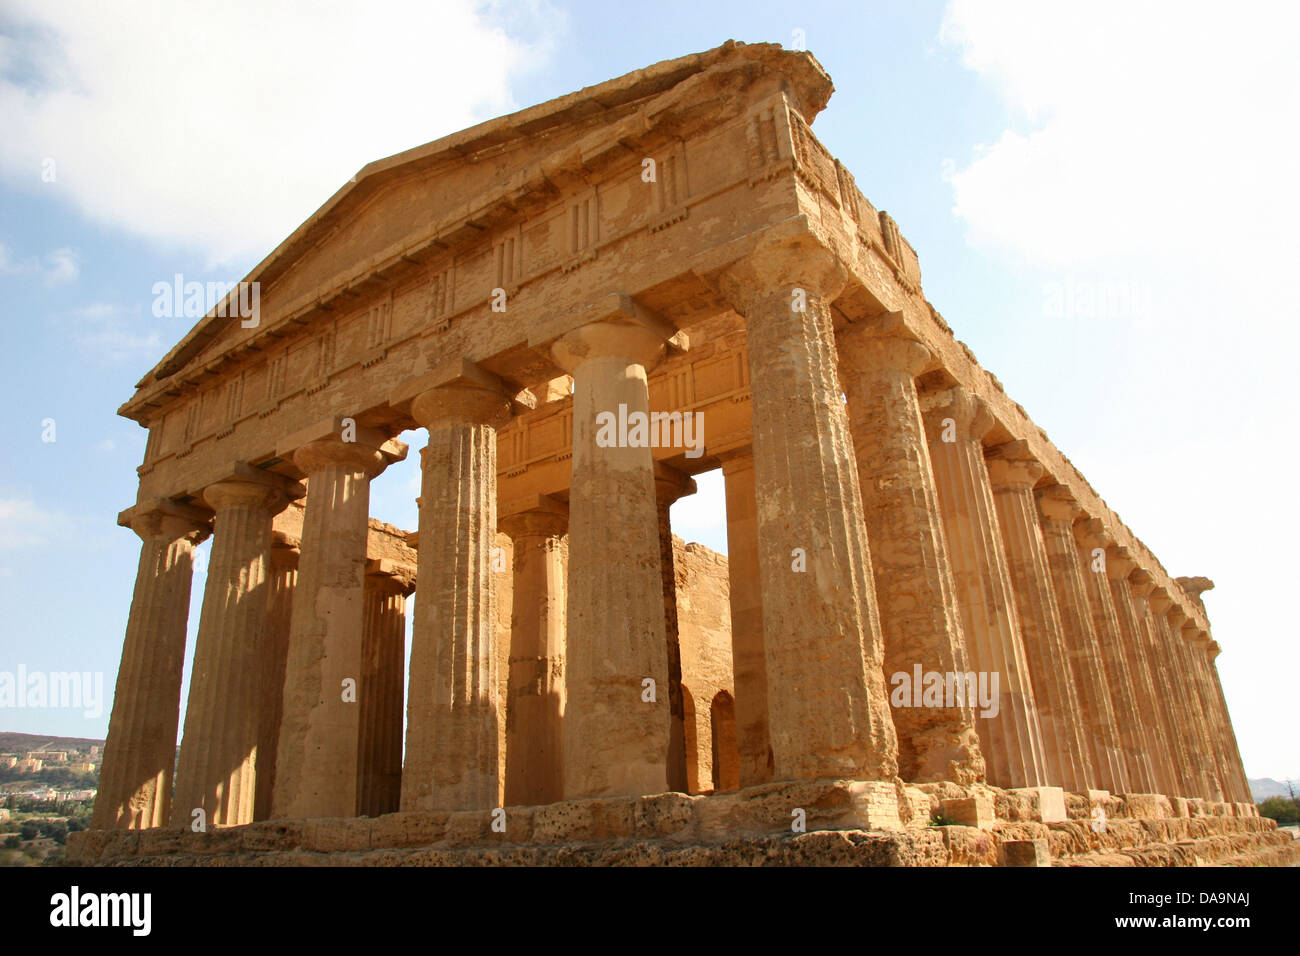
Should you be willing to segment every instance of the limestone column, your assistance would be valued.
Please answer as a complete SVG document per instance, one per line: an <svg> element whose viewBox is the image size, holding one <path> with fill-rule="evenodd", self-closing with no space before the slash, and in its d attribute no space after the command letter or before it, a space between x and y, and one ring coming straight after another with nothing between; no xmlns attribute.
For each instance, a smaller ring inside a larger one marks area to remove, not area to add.
<svg viewBox="0 0 1300 956"><path fill-rule="evenodd" d="M1158 699L1160 694L1140 622L1135 609L1129 579L1137 567L1127 549L1111 545L1107 552L1105 566L1112 606L1116 614L1121 641L1128 664L1140 728L1150 773L1149 785L1153 792L1170 794L1175 781L1168 758L1169 747Z"/></svg>
<svg viewBox="0 0 1300 956"><path fill-rule="evenodd" d="M998 680L996 713L978 712L977 726L990 782L1003 787L1033 787L1045 785L1042 736L1010 582L1010 576L981 441L995 423L983 400L958 386L927 397L925 419L939 502L971 668L990 683Z"/></svg>
<svg viewBox="0 0 1300 956"><path fill-rule="evenodd" d="M1111 593L1105 550L1111 543L1099 519L1088 519L1075 524L1074 531L1080 554L1080 564L1095 632L1101 649L1104 669L1127 768L1129 790L1138 793L1151 793L1157 791L1149 757L1144 725L1138 705L1133 678Z"/></svg>
<svg viewBox="0 0 1300 956"><path fill-rule="evenodd" d="M403 457L405 448L374 429L356 428L350 432L329 421L284 440L277 451L305 474L308 488L301 540L301 555L292 613L280 740L278 744L273 814L277 818L352 817L357 809L357 762L360 716L359 699L361 676L370 481L385 469L390 459Z"/></svg>
<svg viewBox="0 0 1300 956"><path fill-rule="evenodd" d="M774 770L774 757L769 739L768 716L768 695L764 646L757 515L752 447L746 447L721 456L726 503L730 613L740 786L746 787L770 781Z"/></svg>
<svg viewBox="0 0 1300 956"><path fill-rule="evenodd" d="M563 800L565 687L565 580L564 539L568 526L568 506L547 496L537 496L498 517L498 528L513 540L513 594L508 681L504 799L506 805L541 805Z"/></svg>
<svg viewBox="0 0 1300 956"><path fill-rule="evenodd" d="M262 645L262 663L259 668L264 677L260 704L259 743L254 815L255 820L269 819L272 813L276 760L283 708L284 690L293 600L300 552L298 537L281 531L273 531L268 583L270 588L265 638Z"/></svg>
<svg viewBox="0 0 1300 956"><path fill-rule="evenodd" d="M92 825L96 829L141 829L162 826L169 820L174 759L192 577L193 548L210 533L205 513L161 498L136 505L121 514L118 523L131 528L143 541L117 679Z"/></svg>
<svg viewBox="0 0 1300 956"><path fill-rule="evenodd" d="M573 419L573 462L569 503L570 511L564 739L565 798L659 793L666 790L671 719L664 596L653 462L649 443L633 440L630 428L625 440L601 422L634 420L649 413L647 374L664 356L665 334L635 323L612 319L594 322L566 334L551 349L558 364L574 378Z"/></svg>
<svg viewBox="0 0 1300 956"><path fill-rule="evenodd" d="M1205 649L1208 641L1194 621L1189 618L1181 626L1181 642L1186 654L1189 683L1192 688L1195 706L1199 708L1201 749L1205 762L1210 798L1215 801L1228 801L1229 781L1214 704L1211 697L1208 674L1205 665L1206 658Z"/></svg>
<svg viewBox="0 0 1300 956"><path fill-rule="evenodd" d="M358 692L359 711L357 816L378 816L399 810L402 773L402 742L405 666L406 601L415 586L415 570L385 559L368 559L366 566L365 613L362 641L362 666Z"/></svg>
<svg viewBox="0 0 1300 956"><path fill-rule="evenodd" d="M1158 663L1156 673L1160 685L1162 708L1165 712L1166 729L1171 752L1175 762L1178 788L1174 795L1189 797L1200 796L1205 789L1194 756L1194 746L1189 732L1190 720L1186 709L1185 692L1180 683L1179 671L1170 638L1166 614L1173 603L1164 587L1156 587L1148 572L1139 570L1133 575L1136 582L1135 595L1145 596L1146 617L1145 622L1151 638L1150 649Z"/></svg>
<svg viewBox="0 0 1300 956"><path fill-rule="evenodd" d="M207 827L245 824L253 821L264 673L262 667L268 604L272 519L302 490L271 474L244 466L232 478L204 488L203 500L215 511L213 541L196 644L172 812L172 826L192 827L198 808Z"/></svg>
<svg viewBox="0 0 1300 956"><path fill-rule="evenodd" d="M842 778L889 779L897 775L897 744L883 671L883 648L859 481L837 367L830 303L844 286L846 273L830 251L816 244L798 242L763 248L730 268L720 281L727 298L746 319L752 399L752 428L770 741L774 756L774 779Z"/></svg>
<svg viewBox="0 0 1300 956"><path fill-rule="evenodd" d="M1224 749L1227 761L1227 774L1232 783L1231 787L1232 799L1239 802L1254 802L1235 735L1222 686L1215 661L1222 648L1211 639L1205 649L1208 668L1214 692L1217 697L1222 724Z"/></svg>
<svg viewBox="0 0 1300 956"><path fill-rule="evenodd" d="M1192 680L1188 650L1181 632L1182 625L1186 618L1186 612L1173 601L1171 595L1169 606L1157 619L1164 631L1174 685L1174 692L1179 708L1182 734L1192 773L1192 796L1212 799L1218 783L1213 777L1213 761L1206 752L1204 740L1204 718Z"/></svg>
<svg viewBox="0 0 1300 956"><path fill-rule="evenodd" d="M993 449L986 457L994 501L1003 535L1024 648L1044 742L1047 783L1076 793L1091 788L1092 773L1084 714L1073 677L1033 490L1045 471L1020 440Z"/></svg>
<svg viewBox="0 0 1300 956"><path fill-rule="evenodd" d="M862 498L884 646L884 674L891 684L898 674L913 682L917 672L964 673L968 670L967 651L940 514L931 459L914 380L932 361L930 353L920 342L876 332L875 324L861 323L839 332L837 341ZM952 706L894 706L892 716L897 737L899 773L906 780L969 783L983 779L989 752L977 736L974 701Z"/></svg>
<svg viewBox="0 0 1300 956"><path fill-rule="evenodd" d="M1130 789L1113 706L1106 680L1104 660L1093 624L1072 526L1081 509L1064 486L1054 485L1036 492L1044 538L1073 675L1086 719L1091 763L1097 786L1116 792L1126 792Z"/></svg>
<svg viewBox="0 0 1300 956"><path fill-rule="evenodd" d="M697 492L696 484L692 478L656 461L654 465L661 573L664 602L670 721L668 761L668 790L687 793L684 706L681 684L681 661L678 628L675 564L670 515L671 506L677 499Z"/></svg>
<svg viewBox="0 0 1300 956"><path fill-rule="evenodd" d="M496 606L492 562L496 531L496 438L498 428L508 420L511 406L499 380L467 362L454 371L434 373L435 386L418 392L410 402L412 416L429 432L429 442L422 454L422 484L419 526L418 594L413 622L405 760L401 794L401 810L479 810L497 807L500 793L500 727Z"/></svg>

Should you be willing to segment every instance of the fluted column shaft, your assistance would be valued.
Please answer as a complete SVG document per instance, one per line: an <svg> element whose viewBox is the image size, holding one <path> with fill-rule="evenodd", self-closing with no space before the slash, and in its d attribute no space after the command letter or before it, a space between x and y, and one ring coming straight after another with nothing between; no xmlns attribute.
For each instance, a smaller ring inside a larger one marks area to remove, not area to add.
<svg viewBox="0 0 1300 956"><path fill-rule="evenodd" d="M1087 723L1090 758L1096 786L1116 792L1128 792L1130 788L1114 710L1106 680L1104 661L1091 616L1079 555L1072 532L1073 523L1081 509L1058 485L1036 493L1044 538L1076 688L1079 692Z"/></svg>
<svg viewBox="0 0 1300 956"><path fill-rule="evenodd" d="M293 605L280 740L278 744L273 816L279 818L350 817L356 813L360 685L370 481L386 467L382 435L362 434L354 442L335 437L313 439L292 452L294 463L307 475L308 491L303 520L299 569Z"/></svg>
<svg viewBox="0 0 1300 956"><path fill-rule="evenodd" d="M1088 602L1095 632L1098 638L1107 685L1110 692L1121 747L1124 752L1129 791L1150 794L1156 789L1143 722L1138 706L1131 669L1110 590L1105 551L1108 543L1102 533L1095 529L1092 520L1078 523L1074 529Z"/></svg>
<svg viewBox="0 0 1300 956"><path fill-rule="evenodd" d="M198 513L160 502L126 511L122 518L143 541L119 669L92 823L94 828L142 829L166 825L170 814L172 781L192 576L193 548L208 535L208 527Z"/></svg>
<svg viewBox="0 0 1300 956"><path fill-rule="evenodd" d="M837 336L864 513L884 645L884 674L892 680L897 674L912 682L918 665L922 672L961 673L968 671L968 657L940 513L931 461L914 380L931 362L931 355L921 343L901 338L871 334L872 329L851 327ZM905 780L969 783L983 779L986 757L982 755L971 701L956 706L894 707L892 713L898 744L899 773Z"/></svg>
<svg viewBox="0 0 1300 956"><path fill-rule="evenodd" d="M1112 604L1117 620L1121 642L1127 659L1139 724L1143 737L1150 778L1147 782L1153 792L1171 794L1175 781L1169 758L1169 744L1158 700L1159 694L1147 645L1134 605L1129 579L1136 567L1125 548L1111 547L1106 556L1106 576Z"/></svg>
<svg viewBox="0 0 1300 956"><path fill-rule="evenodd" d="M270 556L268 612L260 671L264 676L262 693L254 819L263 820L271 817L274 790L275 772L282 714L294 591L296 586L299 551L297 539L290 539L281 532L273 532Z"/></svg>
<svg viewBox="0 0 1300 956"><path fill-rule="evenodd" d="M1198 711L1201 743L1200 748L1205 764L1207 781L1209 785L1208 798L1215 801L1228 800L1229 783L1226 764L1221 745L1221 739L1205 661L1204 647L1208 642L1194 622L1189 619L1182 624L1180 638L1185 652L1189 682Z"/></svg>
<svg viewBox="0 0 1300 956"><path fill-rule="evenodd" d="M729 600L740 785L745 787L772 780L774 758L769 738L768 715L768 694L764 645L757 514L752 448L746 448L723 457L722 465L725 487L728 551Z"/></svg>
<svg viewBox="0 0 1300 956"><path fill-rule="evenodd" d="M564 794L565 634L566 614L564 538L568 527L567 508L559 502L544 498L532 508L499 518L499 528L513 540L513 597L506 716L505 805L540 805L560 801Z"/></svg>
<svg viewBox="0 0 1300 956"><path fill-rule="evenodd" d="M405 664L406 600L412 589L413 569L396 568L386 562L371 559L367 565L361 677L359 684L358 779L357 816L377 816L400 809Z"/></svg>
<svg viewBox="0 0 1300 956"><path fill-rule="evenodd" d="M897 744L883 671L883 648L859 481L838 374L830 304L845 282L843 270L826 249L812 245L764 249L731 268L721 283L730 301L746 319L752 396L752 443L754 456L770 741L774 756L774 779L837 777L888 779L897 774Z"/></svg>
<svg viewBox="0 0 1300 956"><path fill-rule="evenodd" d="M240 825L253 821L263 681L262 654L270 589L268 581L273 518L289 501L279 488L259 482L230 479L208 487L202 496L215 512L214 535L197 638L182 743L178 763L172 821L174 826L192 826L195 809L203 809L206 826Z"/></svg>
<svg viewBox="0 0 1300 956"><path fill-rule="evenodd" d="M647 374L665 354L663 337L639 325L612 321L595 322L567 334L551 350L560 366L573 376L573 463L569 504L570 508L564 742L564 793L566 798L657 793L666 790L671 719L665 607L652 453L648 443L620 442L603 423L626 414L628 423L650 411Z"/></svg>
<svg viewBox="0 0 1300 956"><path fill-rule="evenodd" d="M1239 802L1254 802L1249 789L1249 785L1228 709L1220 678L1215 661L1220 651L1219 645L1211 640L1205 647L1207 665L1213 688L1217 698L1222 721L1224 750L1228 764L1228 775L1231 782L1232 799Z"/></svg>
<svg viewBox="0 0 1300 956"><path fill-rule="evenodd" d="M1174 771L1173 795L1188 797L1199 795L1202 788L1189 744L1188 723L1172 649L1169 645L1167 626L1163 616L1171 604L1163 589L1155 592L1148 573L1137 570L1132 579L1136 605L1148 635L1148 655L1154 663L1153 677L1156 685L1166 740Z"/></svg>
<svg viewBox="0 0 1300 956"><path fill-rule="evenodd" d="M1026 455L988 458L987 462L1000 526L1003 533L1012 588L1015 597L1024 648L1042 732L1048 784L1076 792L1088 789L1092 775L1085 718L1072 673L1033 489L1045 469Z"/></svg>
<svg viewBox="0 0 1300 956"><path fill-rule="evenodd" d="M995 714L979 711L977 725L990 782L1007 788L1045 785L1042 738L1003 544L981 440L994 423L983 401L959 386L927 398L926 424L941 513L971 668L992 684L996 674L998 696Z"/></svg>
<svg viewBox="0 0 1300 956"><path fill-rule="evenodd" d="M412 402L412 414L429 432L429 442L422 454L422 488L419 524L419 590L414 613L410 667L406 750L401 793L401 810L482 810L499 805L500 724L495 592L491 561L496 532L496 434L509 415L508 400L495 389L450 384L421 394Z"/></svg>
<svg viewBox="0 0 1300 956"><path fill-rule="evenodd" d="M696 484L690 477L657 463L655 469L656 502L663 600L664 604L670 723L667 773L669 791L687 792L684 703L681 685L682 676L677 607L676 575L670 513L672 504L681 497L696 493Z"/></svg>

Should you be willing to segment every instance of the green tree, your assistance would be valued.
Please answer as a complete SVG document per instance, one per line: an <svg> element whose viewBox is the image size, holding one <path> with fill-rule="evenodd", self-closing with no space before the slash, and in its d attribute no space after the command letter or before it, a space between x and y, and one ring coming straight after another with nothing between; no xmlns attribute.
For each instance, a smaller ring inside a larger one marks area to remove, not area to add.
<svg viewBox="0 0 1300 956"><path fill-rule="evenodd" d="M1257 805L1261 816L1273 819L1283 826L1300 823L1300 803L1292 799L1279 796L1267 798Z"/></svg>
<svg viewBox="0 0 1300 956"><path fill-rule="evenodd" d="M5 839L4 846L8 849L19 849L21 845L22 839L19 835L11 835Z"/></svg>

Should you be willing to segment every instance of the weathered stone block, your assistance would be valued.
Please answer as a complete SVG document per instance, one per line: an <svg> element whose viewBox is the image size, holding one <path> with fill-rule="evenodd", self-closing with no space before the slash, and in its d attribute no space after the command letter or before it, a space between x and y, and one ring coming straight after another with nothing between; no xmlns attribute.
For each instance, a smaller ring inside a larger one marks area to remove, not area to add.
<svg viewBox="0 0 1300 956"><path fill-rule="evenodd" d="M962 798L945 799L941 801L941 814L960 825L972 827L983 830L990 829L996 821L992 799L988 794L978 793Z"/></svg>
<svg viewBox="0 0 1300 956"><path fill-rule="evenodd" d="M1174 814L1170 799L1160 794L1137 794L1132 793L1124 795L1129 816L1133 818L1150 820L1171 818Z"/></svg>
<svg viewBox="0 0 1300 956"><path fill-rule="evenodd" d="M1046 839L1003 841L999 846L999 865L1006 867L1051 867L1051 858Z"/></svg>
<svg viewBox="0 0 1300 956"><path fill-rule="evenodd" d="M398 847L427 846L443 841L450 813L443 811L408 811L382 815L372 820L371 839L374 847Z"/></svg>

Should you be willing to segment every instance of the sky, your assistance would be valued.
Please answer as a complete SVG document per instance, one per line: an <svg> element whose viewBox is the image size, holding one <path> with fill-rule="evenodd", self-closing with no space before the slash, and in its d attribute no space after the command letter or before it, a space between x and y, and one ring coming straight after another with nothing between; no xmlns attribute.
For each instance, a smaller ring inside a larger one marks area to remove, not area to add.
<svg viewBox="0 0 1300 956"><path fill-rule="evenodd" d="M888 210L919 254L926 297L1173 575L1208 575L1217 586L1205 594L1226 695L1249 777L1300 778L1300 747L1294 738L1297 626L1286 604L1295 587L1291 474L1296 465L1300 194L1295 173L1300 70L1290 44L1300 30L1300 6L1280 3L1153 3L893 2L829 3L331 2L47 3L6 0L0 10L0 391L9 413L0 417L0 671L101 673L101 707L0 709L0 730L92 737L105 735L140 544L114 518L134 501L145 430L115 414L141 376L189 329L190 320L152 315L153 284L173 277L230 282L242 277L367 162L656 62L740 40L809 48L832 76L837 91L812 129L878 209ZM725 552L721 480L714 472L672 510L675 533ZM414 453L373 484L374 516L414 529L420 434L406 433ZM191 606L191 654L204 581L197 573Z"/></svg>

